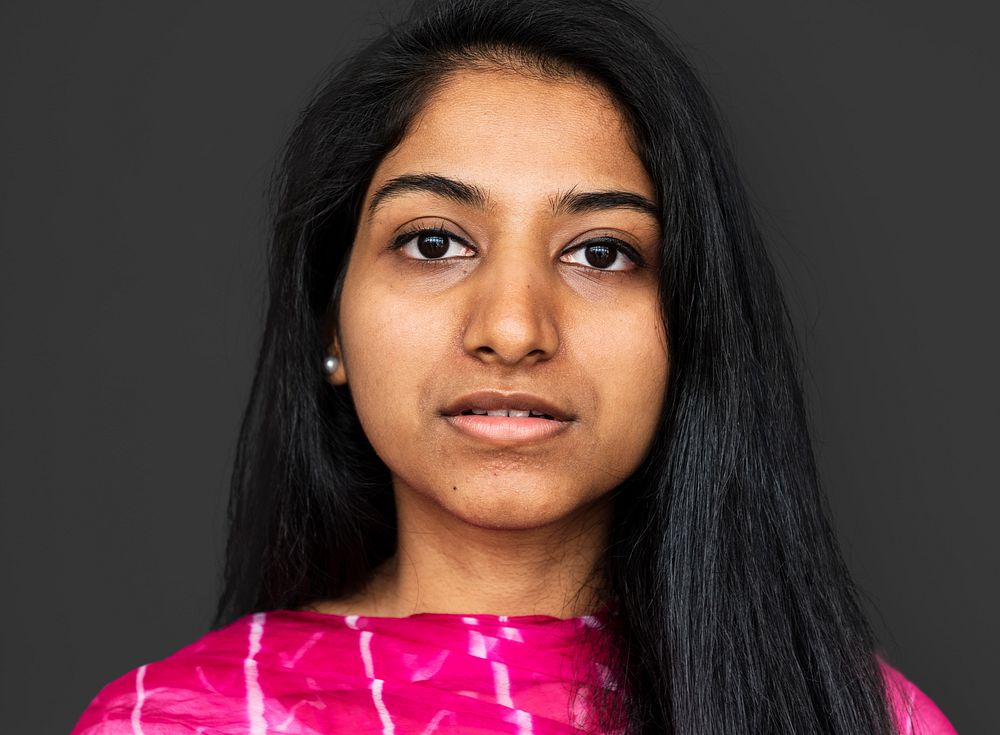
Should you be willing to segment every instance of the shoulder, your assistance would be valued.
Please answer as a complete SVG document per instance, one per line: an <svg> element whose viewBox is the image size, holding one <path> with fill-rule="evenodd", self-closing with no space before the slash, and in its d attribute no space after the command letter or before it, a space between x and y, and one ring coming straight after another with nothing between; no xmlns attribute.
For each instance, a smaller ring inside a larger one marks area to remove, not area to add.
<svg viewBox="0 0 1000 735"><path fill-rule="evenodd" d="M152 708L146 704L154 693L158 718L166 713L173 721L170 727L177 733L184 719L171 705L201 696L212 676L218 676L222 670L231 669L245 656L245 644L240 641L247 622L246 617L218 630L209 632L166 658L137 667L105 685L82 714L71 735L112 735L139 732L135 727L137 719L141 722L144 715L148 716ZM170 733L172 729L165 729L162 722L155 724L143 722L146 734Z"/></svg>
<svg viewBox="0 0 1000 735"><path fill-rule="evenodd" d="M222 628L210 632L164 659L139 666L104 686L82 714L71 735L114 735L141 732L145 735L170 735L198 732L245 732L249 685L260 667L289 668L288 651L294 652L316 635L316 621L297 616L258 613L245 616Z"/></svg>
<svg viewBox="0 0 1000 735"><path fill-rule="evenodd" d="M900 735L957 735L954 728L943 713L929 697L897 670L882 660L881 665L886 684L889 700Z"/></svg>

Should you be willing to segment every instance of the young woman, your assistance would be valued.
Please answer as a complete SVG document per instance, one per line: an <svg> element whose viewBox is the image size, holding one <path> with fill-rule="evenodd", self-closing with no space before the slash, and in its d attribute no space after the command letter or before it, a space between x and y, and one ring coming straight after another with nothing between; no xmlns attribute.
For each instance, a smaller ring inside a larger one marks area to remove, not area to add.
<svg viewBox="0 0 1000 735"><path fill-rule="evenodd" d="M290 138L276 191L269 314L234 473L226 578L215 630L167 659L141 667L105 687L82 717L74 733L574 733L952 733L942 713L904 677L880 660L824 513L807 428L789 323L775 277L710 99L687 63L632 8L605 0L452 0L428 7L359 53L318 92Z"/></svg>

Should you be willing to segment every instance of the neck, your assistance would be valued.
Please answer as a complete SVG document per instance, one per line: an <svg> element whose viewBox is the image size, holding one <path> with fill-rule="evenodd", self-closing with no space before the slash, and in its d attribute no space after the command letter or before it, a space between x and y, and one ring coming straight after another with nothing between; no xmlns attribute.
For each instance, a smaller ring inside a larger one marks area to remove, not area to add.
<svg viewBox="0 0 1000 735"><path fill-rule="evenodd" d="M563 619L592 613L598 602L596 589L602 580L595 574L607 541L610 519L610 501L606 499L575 512L573 516L536 528L485 528L467 523L416 493L397 492L398 553L379 568L371 584L357 597L314 607L325 612L400 617L423 612L509 615L549 615Z"/></svg>

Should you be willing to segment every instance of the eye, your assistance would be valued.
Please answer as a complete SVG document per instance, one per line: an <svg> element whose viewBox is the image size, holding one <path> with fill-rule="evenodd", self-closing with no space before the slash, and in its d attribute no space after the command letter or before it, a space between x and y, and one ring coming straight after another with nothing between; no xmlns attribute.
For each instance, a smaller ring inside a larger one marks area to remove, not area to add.
<svg viewBox="0 0 1000 735"><path fill-rule="evenodd" d="M393 248L402 251L408 257L417 260L439 260L458 257L469 257L476 252L461 238L442 228L420 228L400 235L394 240Z"/></svg>
<svg viewBox="0 0 1000 735"><path fill-rule="evenodd" d="M630 270L638 266L642 262L633 249L620 240L610 237L599 237L587 241L564 252L560 259L564 262L576 263L596 269L610 271Z"/></svg>

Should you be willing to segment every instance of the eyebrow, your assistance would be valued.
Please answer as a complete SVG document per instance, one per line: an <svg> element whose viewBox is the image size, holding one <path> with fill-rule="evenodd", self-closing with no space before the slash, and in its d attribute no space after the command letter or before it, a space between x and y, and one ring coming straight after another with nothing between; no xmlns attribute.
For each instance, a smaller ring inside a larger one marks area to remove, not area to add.
<svg viewBox="0 0 1000 735"><path fill-rule="evenodd" d="M378 188L373 195L368 207L368 216L372 217L380 205L390 198L409 192L425 192L479 209L487 209L492 201L487 191L475 185L436 174L406 174L391 179ZM574 189L549 199L555 214L566 213L576 214L624 208L631 209L649 215L659 222L661 217L659 206L654 202L634 192L614 190L579 192Z"/></svg>

